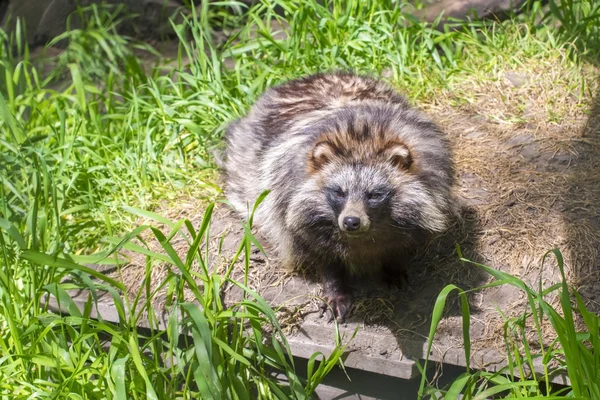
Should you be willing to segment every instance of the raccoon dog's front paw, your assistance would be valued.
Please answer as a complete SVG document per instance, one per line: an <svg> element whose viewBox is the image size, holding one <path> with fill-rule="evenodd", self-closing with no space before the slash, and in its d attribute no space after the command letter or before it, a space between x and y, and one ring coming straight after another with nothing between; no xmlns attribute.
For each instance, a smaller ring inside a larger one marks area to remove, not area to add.
<svg viewBox="0 0 600 400"><path fill-rule="evenodd" d="M349 312L352 306L352 297L349 293L341 291L325 291L323 294L323 302L320 307L320 312L319 317L323 317L324 313L327 317L328 322L332 322L335 316L339 322L344 322L345 318Z"/></svg>

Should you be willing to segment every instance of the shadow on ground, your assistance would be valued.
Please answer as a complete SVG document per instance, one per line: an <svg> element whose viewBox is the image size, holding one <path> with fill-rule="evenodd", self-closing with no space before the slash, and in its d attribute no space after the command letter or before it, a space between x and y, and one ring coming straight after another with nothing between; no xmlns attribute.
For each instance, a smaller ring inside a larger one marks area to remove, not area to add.
<svg viewBox="0 0 600 400"><path fill-rule="evenodd" d="M406 269L408 273L408 286L387 288L374 283L368 284L359 281L353 285L357 296L350 322L367 325L372 328L384 327L396 337L399 348L404 356L422 358L423 352L429 333L434 306L437 298L443 288L452 283L463 290L469 290L481 286L487 279L481 271L460 261L456 246L458 245L464 256L474 261L481 262L483 258L478 253L479 223L475 210L464 201L460 216L448 231L425 246L416 250L412 256L406 260ZM444 317L456 320L461 317L461 308L457 295L450 295L444 311ZM461 325L446 327L446 331L441 340L445 341L447 335L461 337ZM471 310L478 310L477 293L472 293L468 298Z"/></svg>
<svg viewBox="0 0 600 400"><path fill-rule="evenodd" d="M598 313L600 309L600 90L594 96L587 121L580 131L579 137L573 141L573 153L567 187L562 206L562 216L566 229L567 242L565 249L569 262L566 266L568 275L572 284L581 294L592 311Z"/></svg>

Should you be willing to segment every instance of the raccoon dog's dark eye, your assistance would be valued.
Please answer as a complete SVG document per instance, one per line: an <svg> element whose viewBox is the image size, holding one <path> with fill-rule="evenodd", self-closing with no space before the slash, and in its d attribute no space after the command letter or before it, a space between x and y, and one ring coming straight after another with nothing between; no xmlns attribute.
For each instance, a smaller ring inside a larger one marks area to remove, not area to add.
<svg viewBox="0 0 600 400"><path fill-rule="evenodd" d="M336 198L342 199L346 197L346 193L340 188L331 188L330 191Z"/></svg>
<svg viewBox="0 0 600 400"><path fill-rule="evenodd" d="M368 194L368 199L373 201L377 201L382 199L384 196L384 194L380 192L372 192Z"/></svg>

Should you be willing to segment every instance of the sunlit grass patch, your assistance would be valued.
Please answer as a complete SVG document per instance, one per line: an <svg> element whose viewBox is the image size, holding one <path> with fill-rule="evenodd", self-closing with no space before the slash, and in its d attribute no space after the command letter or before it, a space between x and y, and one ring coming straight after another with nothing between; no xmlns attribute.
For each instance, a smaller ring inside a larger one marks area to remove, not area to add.
<svg viewBox="0 0 600 400"><path fill-rule="evenodd" d="M461 393L465 399L486 398L496 395L506 398L522 397L529 398L559 398L600 399L600 364L598 358L600 347L598 332L599 317L588 310L580 295L569 288L565 274L562 254L556 248L544 256L542 263L549 257L555 257L562 277L561 282L545 288L540 280L538 288L528 286L525 282L513 276L481 264L472 263L495 278L488 286L510 285L521 290L527 298L527 309L521 316L515 317L504 316L504 340L507 359L505 367L496 372L489 372L470 369L471 344L469 331L470 313L466 293L454 285L447 286L437 298L429 338L429 349L433 343L435 332L442 316L447 297L452 291L457 291L462 303L463 332L467 370L448 387L441 391L433 387L427 387L425 374L421 381L420 399L426 393L438 393L447 398L457 398ZM558 374L568 377L569 386L565 387L553 384L552 378ZM546 335L549 329L556 338L547 344Z"/></svg>

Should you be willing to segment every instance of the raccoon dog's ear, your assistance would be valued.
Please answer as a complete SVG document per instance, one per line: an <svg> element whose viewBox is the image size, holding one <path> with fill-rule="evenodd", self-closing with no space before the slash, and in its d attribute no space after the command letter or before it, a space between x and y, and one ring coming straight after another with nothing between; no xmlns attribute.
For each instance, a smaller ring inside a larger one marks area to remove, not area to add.
<svg viewBox="0 0 600 400"><path fill-rule="evenodd" d="M317 143L314 147L310 156L309 163L311 170L317 171L327 164L334 158L335 152L330 142L322 141Z"/></svg>
<svg viewBox="0 0 600 400"><path fill-rule="evenodd" d="M408 147L403 143L393 142L388 145L385 153L387 156L389 161L400 169L407 170L411 167L413 161L411 153Z"/></svg>

